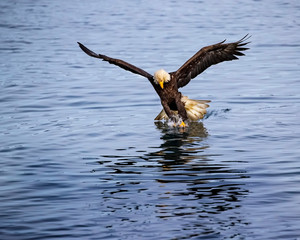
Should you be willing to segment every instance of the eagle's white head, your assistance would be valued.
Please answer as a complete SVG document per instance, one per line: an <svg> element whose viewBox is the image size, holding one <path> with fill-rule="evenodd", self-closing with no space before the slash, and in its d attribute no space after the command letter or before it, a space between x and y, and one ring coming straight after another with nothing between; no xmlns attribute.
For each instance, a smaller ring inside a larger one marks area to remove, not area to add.
<svg viewBox="0 0 300 240"><path fill-rule="evenodd" d="M160 85L162 89L164 88L164 84L165 82L169 82L171 79L171 78L170 74L165 71L166 70L161 69L157 71L154 74L154 81L155 83Z"/></svg>

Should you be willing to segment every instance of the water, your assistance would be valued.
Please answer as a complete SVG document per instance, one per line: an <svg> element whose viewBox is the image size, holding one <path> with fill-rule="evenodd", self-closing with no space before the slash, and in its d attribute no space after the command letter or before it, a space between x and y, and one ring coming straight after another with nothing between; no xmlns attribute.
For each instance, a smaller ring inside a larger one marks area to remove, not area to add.
<svg viewBox="0 0 300 240"><path fill-rule="evenodd" d="M229 3L220 1L93 1L0 1L1 102L0 115L0 235L1 239L300 239L300 190L299 109L300 104L299 29L300 5L298 1L254 1ZM161 109L159 100L147 80L106 63L88 57L79 49L76 42L80 41L95 51L126 60L152 73L161 67L172 72L201 47L227 39L235 42L247 33L252 34L250 49L239 61L220 64L209 69L181 91L192 99L212 99L207 116L202 122L194 123L184 133L152 121Z"/></svg>

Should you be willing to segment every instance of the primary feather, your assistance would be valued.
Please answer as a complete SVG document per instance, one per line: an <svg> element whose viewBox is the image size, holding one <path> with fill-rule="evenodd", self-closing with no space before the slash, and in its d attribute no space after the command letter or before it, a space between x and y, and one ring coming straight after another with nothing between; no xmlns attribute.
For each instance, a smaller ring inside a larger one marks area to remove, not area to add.
<svg viewBox="0 0 300 240"><path fill-rule="evenodd" d="M239 58L236 56L241 56L245 55L240 51L244 51L248 49L243 46L249 43L244 41L250 37L247 35L237 42L225 44L225 40L219 43L213 45L207 46L201 49L193 56L180 67L176 72L170 73L177 78L178 88L183 87L189 83L190 81L209 67L224 61L229 61L234 60Z"/></svg>

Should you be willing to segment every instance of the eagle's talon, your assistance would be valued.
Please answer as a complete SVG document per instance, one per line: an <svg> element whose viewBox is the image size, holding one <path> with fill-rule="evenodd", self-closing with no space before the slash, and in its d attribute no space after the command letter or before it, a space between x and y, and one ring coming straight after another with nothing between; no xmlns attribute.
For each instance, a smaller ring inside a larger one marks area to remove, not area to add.
<svg viewBox="0 0 300 240"><path fill-rule="evenodd" d="M186 127L186 125L183 120L182 123L178 126L180 127L184 127L182 128Z"/></svg>

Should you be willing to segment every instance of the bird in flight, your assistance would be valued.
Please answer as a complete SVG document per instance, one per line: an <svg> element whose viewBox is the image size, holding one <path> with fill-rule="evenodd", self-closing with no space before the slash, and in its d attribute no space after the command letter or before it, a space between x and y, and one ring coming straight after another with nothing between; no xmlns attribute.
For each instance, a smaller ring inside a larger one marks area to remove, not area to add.
<svg viewBox="0 0 300 240"><path fill-rule="evenodd" d="M209 105L207 104L210 100L194 100L182 95L178 90L178 89L187 85L190 81L209 67L224 61L238 60L238 56L244 56L243 50L244 51L250 48L244 47L250 42L246 42L249 38L248 34L238 41L231 43L225 43L225 40L216 44L204 47L200 50L188 60L176 71L169 73L162 69L157 71L152 75L142 69L135 66L125 61L118 59L109 57L105 55L95 53L82 44L78 42L81 49L89 56L101 59L133 73L138 74L148 79L156 91L160 98L163 109L154 120L165 120L170 119L175 123L179 121L179 127L185 127L188 120L189 121L196 121L203 118L206 113L206 109Z"/></svg>

